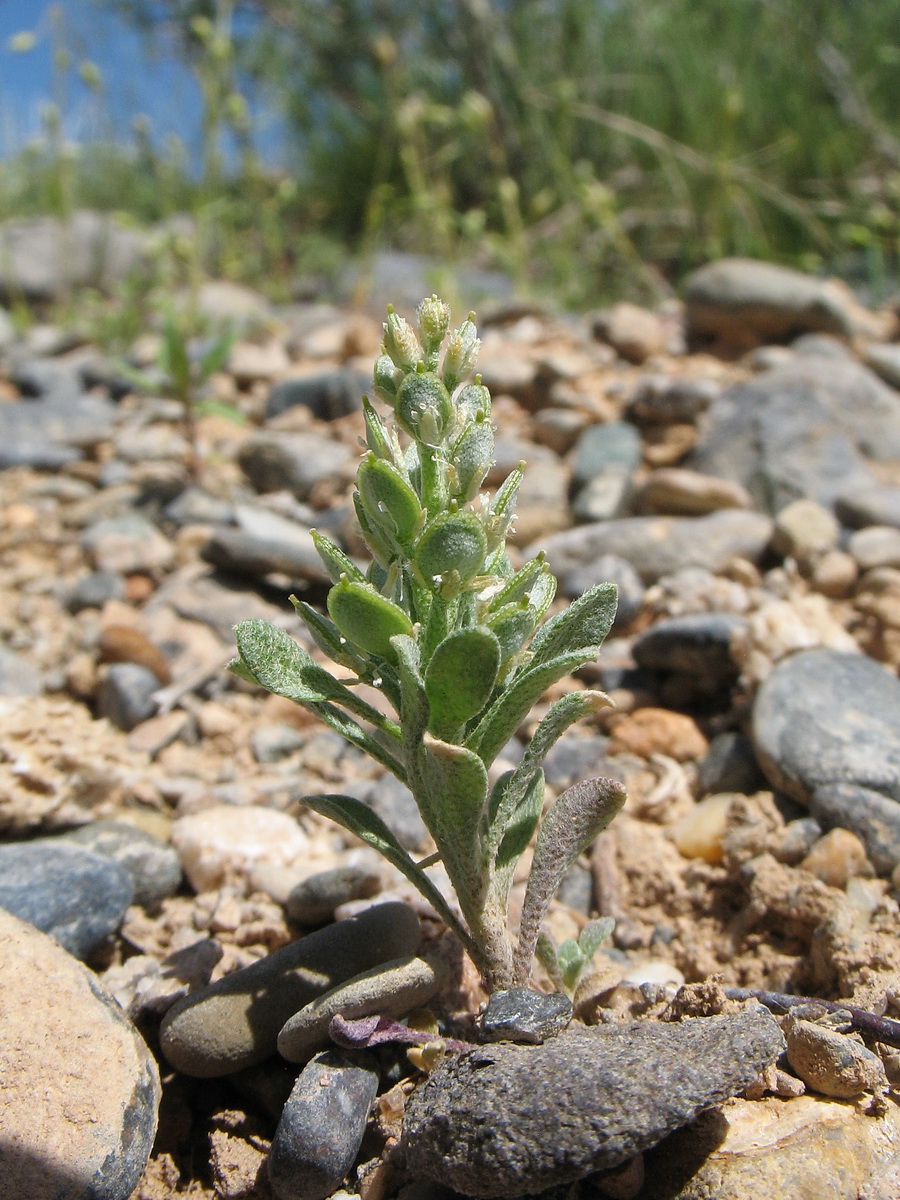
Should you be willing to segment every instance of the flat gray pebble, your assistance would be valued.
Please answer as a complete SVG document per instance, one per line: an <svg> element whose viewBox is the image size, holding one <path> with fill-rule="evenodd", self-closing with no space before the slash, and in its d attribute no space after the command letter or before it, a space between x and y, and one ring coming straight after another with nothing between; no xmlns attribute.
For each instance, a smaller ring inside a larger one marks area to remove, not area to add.
<svg viewBox="0 0 900 1200"><path fill-rule="evenodd" d="M85 958L120 926L133 895L131 875L119 863L80 847L60 844L59 839L39 839L0 847L0 907L51 935L67 950L78 958Z"/></svg>
<svg viewBox="0 0 900 1200"><path fill-rule="evenodd" d="M831 783L857 784L900 801L900 680L883 666L865 655L820 648L796 653L778 664L762 684L753 703L752 732L758 759L771 784L806 805L814 788Z"/></svg>
<svg viewBox="0 0 900 1200"><path fill-rule="evenodd" d="M314 375L282 380L273 387L266 402L266 419L271 418L293 407L304 405L319 419L331 420L346 416L360 409L362 396L371 386L371 380L369 376L353 369L339 369L319 372Z"/></svg>
<svg viewBox="0 0 900 1200"><path fill-rule="evenodd" d="M341 905L353 900L369 898L378 894L382 887L381 875L374 869L355 866L338 866L306 877L291 890L285 906L288 917L299 924L316 925L333 918L335 909Z"/></svg>
<svg viewBox="0 0 900 1200"><path fill-rule="evenodd" d="M768 1011L756 1006L733 1016L690 1019L674 1025L653 1021L566 1031L542 1046L522 1047L504 1043L481 1048L444 1060L409 1099L404 1118L402 1144L410 1174L448 1184L471 1196L524 1196L616 1165L652 1146L700 1112L743 1090L784 1050L784 1040L776 1020Z"/></svg>
<svg viewBox="0 0 900 1200"><path fill-rule="evenodd" d="M560 581L560 591L567 599L576 599L598 583L609 582L615 584L617 591L617 609L612 631L623 628L637 615L643 604L645 590L639 574L625 558L609 554L575 568L564 575Z"/></svg>
<svg viewBox="0 0 900 1200"><path fill-rule="evenodd" d="M4 647L0 647L0 696L29 696L38 695L43 689L43 683L40 671L24 657Z"/></svg>
<svg viewBox="0 0 900 1200"><path fill-rule="evenodd" d="M569 1023L573 1014L572 1001L562 993L542 993L526 987L514 987L492 993L479 1022L483 1038L492 1041L509 1041L520 1043L539 1044L561 1033Z"/></svg>
<svg viewBox="0 0 900 1200"><path fill-rule="evenodd" d="M708 752L698 765L698 783L701 795L723 792L737 792L749 795L766 787L766 779L757 761L752 740L744 734L733 731L726 731L714 737L710 743Z"/></svg>
<svg viewBox="0 0 900 1200"><path fill-rule="evenodd" d="M284 1108L273 1139L268 1161L269 1180L279 1200L325 1200L334 1192L353 1165L359 1151L369 1114L377 1092L379 1078L376 1060L368 1054L334 1049L322 1052L309 1062L299 1076Z"/></svg>
<svg viewBox="0 0 900 1200"><path fill-rule="evenodd" d="M153 695L160 689L159 679L149 668L135 663L121 662L109 666L98 690L98 715L105 717L115 726L125 731L130 731L156 714L158 705Z"/></svg>
<svg viewBox="0 0 900 1200"><path fill-rule="evenodd" d="M122 574L106 571L96 571L84 576L73 585L65 601L68 612L77 613L86 608L102 608L108 601L123 599L125 594L125 582Z"/></svg>
<svg viewBox="0 0 900 1200"><path fill-rule="evenodd" d="M712 687L734 682L738 675L738 668L730 653L731 640L735 633L745 628L747 622L741 617L726 613L707 612L664 618L636 637L632 645L632 654L639 667L702 677Z"/></svg>
<svg viewBox="0 0 900 1200"><path fill-rule="evenodd" d="M889 874L900 861L900 803L876 791L852 784L831 784L815 788L810 799L810 811L824 829L839 827L850 830L858 836L865 846L869 860L880 874Z"/></svg>
<svg viewBox="0 0 900 1200"><path fill-rule="evenodd" d="M126 870L131 878L134 890L132 903L144 906L151 905L173 895L181 885L182 873L179 858L174 848L147 832L124 821L98 820L60 836L58 841L76 844L116 862Z"/></svg>

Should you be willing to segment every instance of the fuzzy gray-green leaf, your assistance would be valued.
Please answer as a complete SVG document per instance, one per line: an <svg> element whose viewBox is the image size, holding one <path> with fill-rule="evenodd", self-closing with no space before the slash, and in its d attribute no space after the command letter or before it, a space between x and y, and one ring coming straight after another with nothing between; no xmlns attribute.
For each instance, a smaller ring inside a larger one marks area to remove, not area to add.
<svg viewBox="0 0 900 1200"><path fill-rule="evenodd" d="M617 600L617 592L614 584L602 583L592 588L577 599L564 611L549 619L535 635L530 648L534 656L534 661L547 661L587 646L599 646L608 634L615 616Z"/></svg>
<svg viewBox="0 0 900 1200"><path fill-rule="evenodd" d="M486 770L478 756L463 748L426 735L418 755L417 772L421 780L423 791L429 798L434 834L465 911L471 911L471 905L479 906L478 897L482 895L488 883L486 867L479 844L479 831L487 802L488 782Z"/></svg>

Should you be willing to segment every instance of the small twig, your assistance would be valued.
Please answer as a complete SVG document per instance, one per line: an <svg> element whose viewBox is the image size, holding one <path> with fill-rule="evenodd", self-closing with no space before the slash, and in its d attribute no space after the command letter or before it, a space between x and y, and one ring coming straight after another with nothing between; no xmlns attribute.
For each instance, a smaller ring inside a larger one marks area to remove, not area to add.
<svg viewBox="0 0 900 1200"><path fill-rule="evenodd" d="M794 1007L807 1004L816 1004L830 1012L844 1012L848 1014L854 1030L885 1044L900 1048L900 1021L885 1017L843 1003L823 1000L816 997L808 997L749 988L727 987L723 990L729 999L740 1000L755 998L775 1013L783 1013Z"/></svg>

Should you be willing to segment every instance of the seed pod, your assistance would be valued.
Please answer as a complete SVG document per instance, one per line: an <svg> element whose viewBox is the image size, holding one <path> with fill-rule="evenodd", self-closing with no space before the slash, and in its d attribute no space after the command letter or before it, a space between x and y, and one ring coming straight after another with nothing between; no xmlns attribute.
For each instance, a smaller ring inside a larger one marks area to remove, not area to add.
<svg viewBox="0 0 900 1200"><path fill-rule="evenodd" d="M412 623L409 617L401 608L379 593L369 584L351 581L344 577L330 591L327 598L328 613L343 636L354 646L368 653L377 655L391 662L397 659L390 641L391 636L412 633Z"/></svg>
<svg viewBox="0 0 900 1200"><path fill-rule="evenodd" d="M470 313L468 319L451 335L445 355L442 375L448 389L453 390L473 369L481 343L474 322L474 313Z"/></svg>
<svg viewBox="0 0 900 1200"><path fill-rule="evenodd" d="M457 479L454 491L455 498L461 503L466 503L476 495L493 460L494 444L494 431L490 422L482 417L468 427L451 450L451 462L456 472Z"/></svg>
<svg viewBox="0 0 900 1200"><path fill-rule="evenodd" d="M487 547L485 531L478 517L469 510L441 514L428 525L419 540L414 553L414 562L422 576L428 581L442 582L452 571L456 573L462 583L468 582L483 570Z"/></svg>
<svg viewBox="0 0 900 1200"><path fill-rule="evenodd" d="M405 379L398 390L395 406L395 413L398 424L409 434L430 445L439 445L446 434L454 413L449 392L438 376L430 372L418 371Z"/></svg>
<svg viewBox="0 0 900 1200"><path fill-rule="evenodd" d="M487 388L479 382L475 382L461 389L455 397L454 402L461 419L467 422L476 419L481 415L487 417L491 410L491 396Z"/></svg>
<svg viewBox="0 0 900 1200"><path fill-rule="evenodd" d="M424 685L430 708L429 728L440 738L453 739L460 727L484 707L491 695L500 665L500 646L494 634L484 627L470 627L450 633L437 647L425 672Z"/></svg>
<svg viewBox="0 0 900 1200"><path fill-rule="evenodd" d="M370 528L376 528L401 547L405 547L417 531L422 514L422 507L414 490L393 465L370 454L361 462L357 476L357 487L369 518Z"/></svg>
<svg viewBox="0 0 900 1200"><path fill-rule="evenodd" d="M402 378L402 371L396 367L391 357L385 353L377 358L374 368L374 388L376 393L383 402L393 407L399 382Z"/></svg>

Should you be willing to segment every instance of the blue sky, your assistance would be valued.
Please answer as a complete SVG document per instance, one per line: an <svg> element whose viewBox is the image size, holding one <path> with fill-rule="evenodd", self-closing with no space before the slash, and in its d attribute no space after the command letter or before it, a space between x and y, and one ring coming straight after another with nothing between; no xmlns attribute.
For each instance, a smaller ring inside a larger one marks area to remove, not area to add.
<svg viewBox="0 0 900 1200"><path fill-rule="evenodd" d="M196 146L200 115L199 93L192 76L168 54L150 54L140 38L98 0L63 0L55 5L49 0L0 0L0 158L10 155L40 134L42 107L60 91L60 80L53 67L54 38L51 11L61 9L71 64L62 94L66 137L79 142L112 134L127 140L133 118L141 113L150 118L154 138L159 144L172 132ZM104 81L104 94L98 98L80 80L77 67L86 58L98 66ZM9 40L23 31L37 34L36 47L22 54L11 50Z"/></svg>

